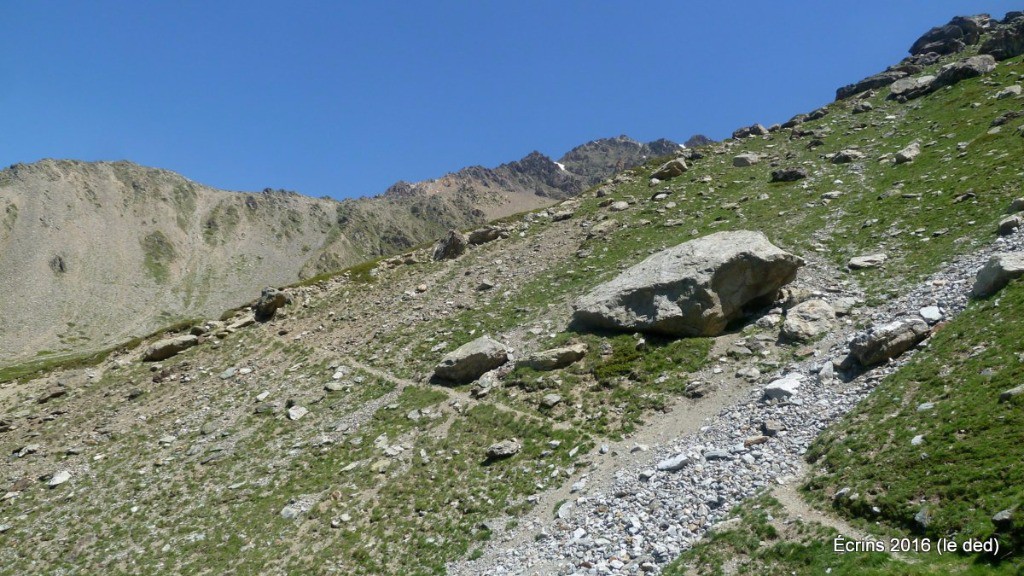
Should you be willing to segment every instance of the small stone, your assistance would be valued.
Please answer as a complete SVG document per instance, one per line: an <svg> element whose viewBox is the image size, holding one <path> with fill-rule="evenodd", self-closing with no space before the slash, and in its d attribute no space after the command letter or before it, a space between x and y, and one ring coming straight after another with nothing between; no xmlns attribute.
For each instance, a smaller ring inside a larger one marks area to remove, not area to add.
<svg viewBox="0 0 1024 576"><path fill-rule="evenodd" d="M559 404L562 400L561 396L557 394L549 394L542 397L540 405L544 408L552 408Z"/></svg>
<svg viewBox="0 0 1024 576"><path fill-rule="evenodd" d="M942 320L943 315L938 306L929 306L924 308L920 309L919 314L924 320L930 324L934 324Z"/></svg>
<svg viewBox="0 0 1024 576"><path fill-rule="evenodd" d="M1012 388L1001 393L999 397L999 402L1006 402L1018 396L1024 395L1024 385L1019 385L1019 386Z"/></svg>
<svg viewBox="0 0 1024 576"><path fill-rule="evenodd" d="M308 413L308 409L302 406L293 406L288 409L287 415L290 420L295 421L299 420L303 417Z"/></svg>
<svg viewBox="0 0 1024 576"><path fill-rule="evenodd" d="M52 488L58 486L67 482L71 477L71 473L68 471L59 471L52 476L47 485Z"/></svg>
<svg viewBox="0 0 1024 576"><path fill-rule="evenodd" d="M784 400L790 398L796 391L799 387L804 377L799 374L791 374L772 382L763 390L763 398L766 400Z"/></svg>
<svg viewBox="0 0 1024 576"><path fill-rule="evenodd" d="M915 435L911 440L911 445L914 446L919 446L924 443L924 439L923 435Z"/></svg>
<svg viewBox="0 0 1024 576"><path fill-rule="evenodd" d="M688 456L684 454L679 454L661 461L656 466L657 470L674 472L681 469L690 463L690 460Z"/></svg>
<svg viewBox="0 0 1024 576"><path fill-rule="evenodd" d="M280 512L280 516L285 519L289 520L293 520L297 518L302 515L303 511L299 507L292 505L286 505Z"/></svg>
<svg viewBox="0 0 1024 576"><path fill-rule="evenodd" d="M519 453L522 449L522 445L517 439L510 439L493 444L488 448L486 454L488 459L500 459L507 458Z"/></svg>

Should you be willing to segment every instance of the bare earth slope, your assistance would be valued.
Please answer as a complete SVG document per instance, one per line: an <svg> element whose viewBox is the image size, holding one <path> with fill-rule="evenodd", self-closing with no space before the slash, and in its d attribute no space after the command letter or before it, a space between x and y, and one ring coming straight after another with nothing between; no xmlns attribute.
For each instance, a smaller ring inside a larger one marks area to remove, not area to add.
<svg viewBox="0 0 1024 576"><path fill-rule="evenodd" d="M35 355L68 354L98 349L182 320L213 314L251 299L262 286L286 284L414 247L437 238L448 228L460 228L542 206L578 193L586 185L621 166L635 166L651 154L678 147L662 140L653 148L621 137L593 142L573 150L573 173L538 152L494 169L475 167L419 184L398 183L380 197L343 201L312 198L289 192L237 193L209 188L169 171L142 167L128 162L84 162L56 160L14 165L0 173L0 287L4 312L0 332L0 365Z"/></svg>

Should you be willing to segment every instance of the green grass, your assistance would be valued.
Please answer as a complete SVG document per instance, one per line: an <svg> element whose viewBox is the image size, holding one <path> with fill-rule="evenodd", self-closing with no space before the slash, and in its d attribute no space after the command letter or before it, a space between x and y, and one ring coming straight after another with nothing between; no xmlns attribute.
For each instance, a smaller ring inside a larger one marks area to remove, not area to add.
<svg viewBox="0 0 1024 576"><path fill-rule="evenodd" d="M177 256L177 252L169 238L162 231L154 231L146 236L141 242L143 252L145 269L149 276L158 283L163 284L168 282L170 275L170 266Z"/></svg>
<svg viewBox="0 0 1024 576"><path fill-rule="evenodd" d="M832 493L847 486L858 497L839 499L835 509L850 517L933 538L1000 538L1002 554L1012 558L1015 565L1024 567L1024 522L1005 534L997 534L990 518L999 511L1024 506L1024 446L1019 435L1024 426L1024 404L1019 399L1001 404L997 399L1002 391L1019 385L1024 377L1024 363L1019 353L1024 348L1024 284L1013 283L992 299L973 303L964 313L937 332L930 345L901 370L884 381L854 412L818 438L807 455L820 471L807 485L809 493L827 503ZM923 528L914 518L924 508L931 519ZM923 436L923 444L915 447L910 441L916 436ZM927 401L935 405L930 411L917 409Z"/></svg>
<svg viewBox="0 0 1024 576"><path fill-rule="evenodd" d="M939 555L934 549L928 552L893 554L889 552L863 551L837 552L835 546L839 533L832 528L790 517L772 496L762 495L744 502L731 515L739 521L712 532L670 564L662 573L666 576L682 576L688 574L715 576L729 574L754 576L764 574L852 576L944 576L950 574L969 576L989 574L1019 574L1018 567L1007 563L996 565L982 563L954 554ZM851 537L843 536L842 542L851 542Z"/></svg>

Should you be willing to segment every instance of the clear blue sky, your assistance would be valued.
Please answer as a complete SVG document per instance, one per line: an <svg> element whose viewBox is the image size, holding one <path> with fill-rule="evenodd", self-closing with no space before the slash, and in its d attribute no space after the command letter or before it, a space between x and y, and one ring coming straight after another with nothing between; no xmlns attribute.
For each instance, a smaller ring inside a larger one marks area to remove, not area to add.
<svg viewBox="0 0 1024 576"><path fill-rule="evenodd" d="M342 197L378 194L396 180L417 181L475 164L493 166L538 150L556 158L572 147L595 138L625 134L644 141L664 137L681 141L697 132L721 139L741 124L778 122L831 101L837 87L878 71L902 58L916 36L956 15L989 12L995 17L1024 6L1006 1L719 1L615 2L595 0L561 1L246 1L7 1L0 19L0 105L4 115L0 136L0 166L48 157L93 160L123 159L174 170L202 183L233 190L285 188L316 196Z"/></svg>

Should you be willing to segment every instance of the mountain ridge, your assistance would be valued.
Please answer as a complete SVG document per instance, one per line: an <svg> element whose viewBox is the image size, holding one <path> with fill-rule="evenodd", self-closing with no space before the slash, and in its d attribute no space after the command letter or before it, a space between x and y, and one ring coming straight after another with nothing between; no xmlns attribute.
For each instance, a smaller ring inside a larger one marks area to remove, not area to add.
<svg viewBox="0 0 1024 576"><path fill-rule="evenodd" d="M278 286L397 253L437 238L447 230L465 228L519 212L543 207L574 195L607 176L618 166L631 166L679 145L658 140L654 149L625 137L596 140L575 149L573 173L538 151L494 168L475 166L419 183L397 183L378 196L338 201L281 190L239 192L216 189L166 169L145 167L128 161L85 161L46 159L30 164L18 163L0 172L0 213L5 214L0 234L0 286L8 295L8 321L0 327L0 356L6 363L38 353L65 353L83 346L102 347L189 318L208 315L251 299L263 285Z"/></svg>

